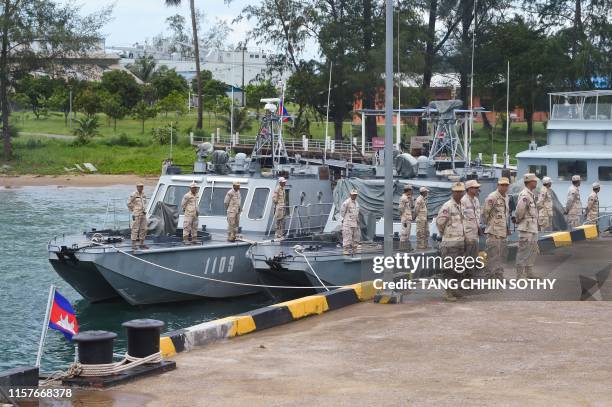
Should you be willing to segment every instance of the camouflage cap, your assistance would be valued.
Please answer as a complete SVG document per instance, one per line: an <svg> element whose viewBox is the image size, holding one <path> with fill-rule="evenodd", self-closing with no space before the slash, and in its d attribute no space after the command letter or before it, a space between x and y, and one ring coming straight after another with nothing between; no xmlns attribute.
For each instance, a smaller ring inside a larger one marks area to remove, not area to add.
<svg viewBox="0 0 612 407"><path fill-rule="evenodd" d="M234 182L233 180L233 185L236 186L240 186L240 182L236 180Z"/></svg>
<svg viewBox="0 0 612 407"><path fill-rule="evenodd" d="M358 190L357 189L353 189L350 193L350 195L356 195L358 194Z"/></svg>
<svg viewBox="0 0 612 407"><path fill-rule="evenodd" d="M405 192L408 191L412 192L412 186L408 184L406 184L403 189Z"/></svg>
<svg viewBox="0 0 612 407"><path fill-rule="evenodd" d="M579 181L581 181L581 179L580 175L573 175L571 179L572 182Z"/></svg>
<svg viewBox="0 0 612 407"><path fill-rule="evenodd" d="M501 177L498 181L498 185L509 185L510 183L509 179L506 177Z"/></svg>
<svg viewBox="0 0 612 407"><path fill-rule="evenodd" d="M524 182L538 181L538 179L536 175L532 173L527 173L525 174L524 175Z"/></svg>
<svg viewBox="0 0 612 407"><path fill-rule="evenodd" d="M278 182L281 183L286 183L286 179L283 177L279 177Z"/></svg>
<svg viewBox="0 0 612 407"><path fill-rule="evenodd" d="M547 176L543 178L542 181L543 184L550 184L552 183L552 179L549 177Z"/></svg>
<svg viewBox="0 0 612 407"><path fill-rule="evenodd" d="M600 188L600 183L598 182L594 182L592 185L592 187L593 189Z"/></svg>
<svg viewBox="0 0 612 407"><path fill-rule="evenodd" d="M419 190L419 192L429 192L428 188L424 187L421 187Z"/></svg>
<svg viewBox="0 0 612 407"><path fill-rule="evenodd" d="M465 187L466 189L473 188L479 188L481 185L476 181L478 180L469 180L465 183Z"/></svg>
<svg viewBox="0 0 612 407"><path fill-rule="evenodd" d="M453 192L464 192L465 190L465 186L463 182L457 182L453 184L452 188L451 188Z"/></svg>

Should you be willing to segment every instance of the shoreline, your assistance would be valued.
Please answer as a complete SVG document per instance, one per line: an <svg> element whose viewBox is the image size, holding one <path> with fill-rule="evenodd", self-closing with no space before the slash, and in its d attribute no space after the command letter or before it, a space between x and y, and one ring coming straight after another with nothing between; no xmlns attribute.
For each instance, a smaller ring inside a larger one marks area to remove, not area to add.
<svg viewBox="0 0 612 407"><path fill-rule="evenodd" d="M0 189L14 189L14 188L38 186L45 187L51 186L64 187L96 187L118 185L134 185L138 182L142 182L147 186L154 186L157 182L158 176L142 176L131 174L118 174L114 175L108 174L71 174L69 175L15 175L17 176L4 175L0 176Z"/></svg>

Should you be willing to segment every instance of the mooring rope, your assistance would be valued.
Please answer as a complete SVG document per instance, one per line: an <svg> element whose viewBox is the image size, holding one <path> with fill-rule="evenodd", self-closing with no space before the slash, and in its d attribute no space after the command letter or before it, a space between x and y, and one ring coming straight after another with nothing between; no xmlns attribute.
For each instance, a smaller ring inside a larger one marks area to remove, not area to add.
<svg viewBox="0 0 612 407"><path fill-rule="evenodd" d="M298 255L302 256L307 264L310 268L310 269L313 273L319 282L325 289L326 291L330 291L328 287L324 284L306 257L299 249L303 251L303 247L299 245L295 245L297 246L294 246L294 250Z"/></svg>
<svg viewBox="0 0 612 407"><path fill-rule="evenodd" d="M162 361L162 357L161 352L158 352L142 358L133 357L126 353L123 359L117 362L106 364L90 364L72 363L66 371L59 371L54 373L39 384L42 386L47 386L57 381L75 377L92 377L108 376L116 374L128 369L145 364L158 363Z"/></svg>

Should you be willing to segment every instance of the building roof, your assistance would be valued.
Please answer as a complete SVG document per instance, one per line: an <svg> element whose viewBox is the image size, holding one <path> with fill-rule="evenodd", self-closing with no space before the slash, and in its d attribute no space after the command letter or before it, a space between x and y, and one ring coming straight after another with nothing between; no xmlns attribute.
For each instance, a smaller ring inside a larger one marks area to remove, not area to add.
<svg viewBox="0 0 612 407"><path fill-rule="evenodd" d="M612 146L594 145L546 145L533 150L528 150L517 153L516 158L531 158L554 159L612 159Z"/></svg>
<svg viewBox="0 0 612 407"><path fill-rule="evenodd" d="M605 96L612 95L612 90L590 90L588 91L581 91L561 92L557 92L549 93L549 95L553 96L557 96L580 97L586 97Z"/></svg>

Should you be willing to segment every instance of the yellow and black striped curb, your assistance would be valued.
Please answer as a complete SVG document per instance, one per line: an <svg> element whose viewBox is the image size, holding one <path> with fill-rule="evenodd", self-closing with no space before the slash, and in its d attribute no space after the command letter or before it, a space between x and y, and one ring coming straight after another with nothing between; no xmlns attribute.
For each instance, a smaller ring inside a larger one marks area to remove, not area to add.
<svg viewBox="0 0 612 407"><path fill-rule="evenodd" d="M555 232L540 238L538 244L541 253L545 253L561 247L572 245L575 242L598 238L598 231L596 225L583 225L569 231Z"/></svg>
<svg viewBox="0 0 612 407"><path fill-rule="evenodd" d="M376 293L372 281L352 285L339 289L268 306L241 314L207 322L197 325L164 334L160 339L160 347L163 357L170 357L179 352L185 352L221 340L280 325L312 315L316 315L363 301L371 300Z"/></svg>

